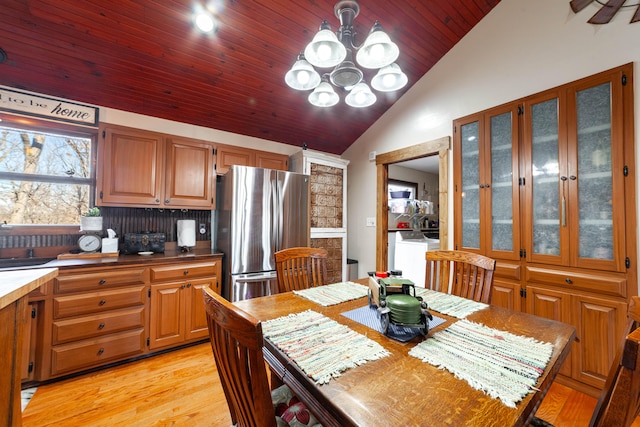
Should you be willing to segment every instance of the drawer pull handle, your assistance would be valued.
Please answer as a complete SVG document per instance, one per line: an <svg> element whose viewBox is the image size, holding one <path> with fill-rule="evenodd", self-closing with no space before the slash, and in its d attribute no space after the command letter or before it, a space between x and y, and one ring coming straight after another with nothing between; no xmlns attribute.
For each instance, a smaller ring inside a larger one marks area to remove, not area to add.
<svg viewBox="0 0 640 427"><path fill-rule="evenodd" d="M100 348L97 353L98 355L102 355L104 352L104 348Z"/></svg>
<svg viewBox="0 0 640 427"><path fill-rule="evenodd" d="M106 280L105 279L101 279L99 282L99 285L102 285L106 283Z"/></svg>
<svg viewBox="0 0 640 427"><path fill-rule="evenodd" d="M99 305L102 306L106 304L106 300L100 300Z"/></svg>
<svg viewBox="0 0 640 427"><path fill-rule="evenodd" d="M102 330L105 326L104 322L103 324L102 322L98 327L99 330Z"/></svg>
<svg viewBox="0 0 640 427"><path fill-rule="evenodd" d="M184 289L185 287L185 286L183 283L181 286L181 289Z"/></svg>
<svg viewBox="0 0 640 427"><path fill-rule="evenodd" d="M570 278L566 278L565 281L567 284L572 284L573 282Z"/></svg>
<svg viewBox="0 0 640 427"><path fill-rule="evenodd" d="M189 274L189 270L184 270L183 273L184 275L188 275Z"/></svg>
<svg viewBox="0 0 640 427"><path fill-rule="evenodd" d="M188 283L187 286L187 288L190 288L191 287L191 283Z"/></svg>

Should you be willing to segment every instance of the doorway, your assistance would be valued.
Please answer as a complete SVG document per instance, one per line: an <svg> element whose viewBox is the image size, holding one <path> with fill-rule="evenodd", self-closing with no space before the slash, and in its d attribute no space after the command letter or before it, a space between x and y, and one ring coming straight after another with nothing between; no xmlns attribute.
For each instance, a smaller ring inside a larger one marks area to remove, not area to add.
<svg viewBox="0 0 640 427"><path fill-rule="evenodd" d="M388 198L387 189L389 177L389 165L428 156L437 155L439 164L439 194L438 198L439 212L440 247L448 250L448 206L449 160L451 140L449 136L382 154L376 156L377 174L377 202L378 208L376 221L377 225L376 232L376 270L385 272L388 268Z"/></svg>

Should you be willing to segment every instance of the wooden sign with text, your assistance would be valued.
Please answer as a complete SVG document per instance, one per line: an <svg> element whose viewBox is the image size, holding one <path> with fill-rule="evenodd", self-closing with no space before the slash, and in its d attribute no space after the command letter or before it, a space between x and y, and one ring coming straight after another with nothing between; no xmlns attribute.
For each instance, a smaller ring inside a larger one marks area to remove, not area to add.
<svg viewBox="0 0 640 427"><path fill-rule="evenodd" d="M45 119L95 127L98 127L98 115L99 111L98 107L80 104L59 99L25 93L12 89L0 87L0 111L10 112L11 113L45 118Z"/></svg>

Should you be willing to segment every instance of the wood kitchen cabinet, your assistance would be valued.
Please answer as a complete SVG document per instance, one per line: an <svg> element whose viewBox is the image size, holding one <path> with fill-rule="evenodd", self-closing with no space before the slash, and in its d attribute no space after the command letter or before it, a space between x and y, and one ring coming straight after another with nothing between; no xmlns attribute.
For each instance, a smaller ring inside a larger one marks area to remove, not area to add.
<svg viewBox="0 0 640 427"><path fill-rule="evenodd" d="M221 263L217 260L197 263L183 263L171 265L151 267L150 310L149 348L153 350L164 347L183 344L194 340L207 338L208 331L202 291L203 287L209 287L220 294Z"/></svg>
<svg viewBox="0 0 640 427"><path fill-rule="evenodd" d="M172 136L142 130L104 124L101 127L101 137L99 145L98 168L97 204L104 206L129 206L188 209L214 209L215 189L213 155L214 145L210 142Z"/></svg>
<svg viewBox="0 0 640 427"><path fill-rule="evenodd" d="M530 313L573 324L578 332L570 359L563 366L559 380L594 396L604 385L609 368L623 334L629 296L637 294L637 265L634 160L632 63L454 121L454 176L455 248L481 253L497 260L492 303L512 308L520 307Z"/></svg>
<svg viewBox="0 0 640 427"><path fill-rule="evenodd" d="M208 338L208 332L202 290L205 285L220 293L221 255L193 259L169 258L165 261L146 262L141 258L139 263L121 266L117 264L61 268L58 277L29 294L29 306L37 309L37 317L31 320L31 343L22 347L23 364L32 365L32 371L22 370L22 385L36 385L41 382L117 362L121 362Z"/></svg>
<svg viewBox="0 0 640 427"><path fill-rule="evenodd" d="M141 266L129 268L93 270L64 271L54 280L51 304L51 330L45 348L50 368L47 377L54 377L71 373L143 354L146 350L145 335L145 321L148 309L147 298L147 270Z"/></svg>
<svg viewBox="0 0 640 427"><path fill-rule="evenodd" d="M216 174L221 175L226 173L232 165L236 165L257 167L280 170L288 170L288 164L289 160L288 156L275 153L249 149L236 146L217 144L215 149L216 155Z"/></svg>

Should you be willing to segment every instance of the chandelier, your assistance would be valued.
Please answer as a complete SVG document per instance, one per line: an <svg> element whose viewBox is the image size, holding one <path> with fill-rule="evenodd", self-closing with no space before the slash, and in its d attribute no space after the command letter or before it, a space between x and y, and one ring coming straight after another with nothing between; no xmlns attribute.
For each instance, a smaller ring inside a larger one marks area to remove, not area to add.
<svg viewBox="0 0 640 427"><path fill-rule="evenodd" d="M381 24L376 21L362 46L356 46L353 22L359 13L359 3L355 0L340 0L334 7L335 16L340 20L340 27L334 35L329 24L325 19L321 24L319 31L298 57L292 68L285 74L285 81L291 88L302 91L314 89L307 99L311 104L321 107L330 107L338 103L340 97L334 90L332 84L346 92L345 102L352 107L366 107L375 103L377 98L363 79L363 73L354 62L354 51L358 66L369 69L380 69L371 81L371 85L376 91L389 92L400 89L406 85L408 79L395 62L399 55L399 48L383 30ZM334 69L330 72L318 73L314 67L321 69Z"/></svg>

